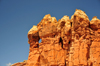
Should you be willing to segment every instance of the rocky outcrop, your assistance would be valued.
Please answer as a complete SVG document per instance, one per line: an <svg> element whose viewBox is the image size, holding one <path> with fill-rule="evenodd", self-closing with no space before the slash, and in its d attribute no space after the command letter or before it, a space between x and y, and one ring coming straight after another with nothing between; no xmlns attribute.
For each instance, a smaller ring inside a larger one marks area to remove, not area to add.
<svg viewBox="0 0 100 66"><path fill-rule="evenodd" d="M90 55L89 53L90 59L89 60L91 65L96 66L100 66L100 21L97 17L93 17L93 18L90 22L90 28L92 29L91 32L91 42L90 51Z"/></svg>
<svg viewBox="0 0 100 66"><path fill-rule="evenodd" d="M80 10L76 10L76 11L72 17L71 16L72 24L72 30L71 28L72 36L72 40L74 41L71 41L70 49L69 54L69 66L78 66L76 65L83 66L81 65L85 66L88 66L89 52L90 46L89 48L90 44L90 34L89 21L88 17L84 12Z"/></svg>
<svg viewBox="0 0 100 66"><path fill-rule="evenodd" d="M88 17L85 13L84 11L76 9L75 13L72 16L70 20L68 16L63 16L62 18L57 21L55 17L51 17L51 15L49 14L45 15L43 19L40 21L36 27L35 25L29 30L28 35L28 43L30 44L30 48L29 55L26 66L100 66L100 21L96 16L92 18L91 22ZM39 43L39 41L41 38L41 43Z"/></svg>
<svg viewBox="0 0 100 66"><path fill-rule="evenodd" d="M28 37L29 39L28 43L30 44L30 50L28 59L27 64L29 66L35 65L39 65L40 57L39 59L40 54L39 49L39 41L38 43L39 39L39 33L37 27L38 26L33 26L28 33Z"/></svg>
<svg viewBox="0 0 100 66"><path fill-rule="evenodd" d="M100 46L99 48L100 40L100 20L95 16L90 22L88 16L86 15L84 11L76 9L75 13L72 16L70 20L68 16L63 16L57 23L57 21L55 17L51 17L50 14L44 16L44 17L41 21L37 26L33 26L33 27L28 33L29 42L30 46L30 51L28 59L27 66L99 66L100 64ZM39 39L41 39L41 43L38 43ZM37 28L34 28L35 27Z"/></svg>
<svg viewBox="0 0 100 66"><path fill-rule="evenodd" d="M13 66L26 66L27 60L22 61L24 62L20 62L10 65Z"/></svg>

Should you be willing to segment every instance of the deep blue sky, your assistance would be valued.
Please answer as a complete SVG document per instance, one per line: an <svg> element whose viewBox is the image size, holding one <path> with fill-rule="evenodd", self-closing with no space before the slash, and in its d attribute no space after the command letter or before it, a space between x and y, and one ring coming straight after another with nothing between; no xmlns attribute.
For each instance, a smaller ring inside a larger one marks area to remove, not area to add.
<svg viewBox="0 0 100 66"><path fill-rule="evenodd" d="M97 16L100 20L100 0L0 0L0 66L8 66L5 64L12 64L17 62L21 62L28 59L29 50L29 46L28 41L27 34L29 30L33 25L37 25L46 14L51 14L51 16L53 16L57 18L57 20L61 19L64 15L68 15L70 18L73 15L76 9L80 9L86 12L86 13L90 19L91 20L93 16Z"/></svg>

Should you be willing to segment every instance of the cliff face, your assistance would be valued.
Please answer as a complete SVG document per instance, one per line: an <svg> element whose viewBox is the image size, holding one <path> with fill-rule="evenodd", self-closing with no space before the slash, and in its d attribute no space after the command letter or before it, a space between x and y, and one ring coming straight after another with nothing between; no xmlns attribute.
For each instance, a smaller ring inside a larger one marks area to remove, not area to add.
<svg viewBox="0 0 100 66"><path fill-rule="evenodd" d="M90 22L88 17L83 10L76 10L73 16L72 14L72 16L70 20L68 16L64 16L59 20L57 21L55 17L51 17L50 14L44 16L44 18L39 22L37 26L34 26L29 30L28 35L28 43L30 44L30 48L29 55L26 66L100 66L100 20L95 16ZM39 41L41 38L41 43L39 43Z"/></svg>
<svg viewBox="0 0 100 66"><path fill-rule="evenodd" d="M50 14L44 16L44 17L41 21L37 26L33 26L28 33L28 37L29 41L28 42L30 45L30 50L28 59L27 64L27 66L100 66L100 20L95 16L90 22L88 16L81 10L77 10L77 8L73 16L72 14L72 16L70 20L68 16L65 16L62 18L57 22L56 18L55 17L51 17ZM39 41L41 38L41 43L39 43Z"/></svg>

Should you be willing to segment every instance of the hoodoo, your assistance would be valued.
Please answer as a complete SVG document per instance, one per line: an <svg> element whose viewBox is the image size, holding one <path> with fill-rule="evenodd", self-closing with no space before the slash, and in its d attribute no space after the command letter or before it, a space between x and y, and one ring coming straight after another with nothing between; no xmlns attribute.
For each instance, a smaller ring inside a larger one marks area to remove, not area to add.
<svg viewBox="0 0 100 66"><path fill-rule="evenodd" d="M90 22L88 16L86 15L84 11L76 9L75 13L72 16L70 20L68 16L63 16L62 18L57 21L55 17L51 17L51 15L49 14L45 15L43 19L37 25L36 27L35 25L29 30L28 35L28 43L30 44L30 48L29 55L27 62L23 62L25 63L21 66L100 66L100 18L99 20L96 16L92 18L92 19ZM39 41L41 38L41 43L39 43ZM14 65L15 64L11 65L14 66ZM19 64L15 65L17 66Z"/></svg>

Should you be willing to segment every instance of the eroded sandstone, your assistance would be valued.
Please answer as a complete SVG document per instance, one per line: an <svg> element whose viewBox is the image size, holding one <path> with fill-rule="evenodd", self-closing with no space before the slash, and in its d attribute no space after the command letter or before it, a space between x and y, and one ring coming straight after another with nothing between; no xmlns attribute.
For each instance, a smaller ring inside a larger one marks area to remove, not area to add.
<svg viewBox="0 0 100 66"><path fill-rule="evenodd" d="M84 11L76 9L75 13L72 15L71 19L68 18L70 17L66 15L62 17L62 18L57 21L55 17L51 17L51 15L49 14L45 15L43 19L39 22L37 26L34 26L29 30L28 35L28 43L30 44L30 48L29 55L26 66L100 66L100 18L99 20L96 16L92 18L91 22L88 17ZM41 38L41 43L39 43L39 41Z"/></svg>
<svg viewBox="0 0 100 66"><path fill-rule="evenodd" d="M44 17L41 21L37 26L38 30L36 31L39 33L37 37L41 39L41 43L37 44L40 46L36 48L40 51L35 51L37 52L40 54L36 55L38 54L34 54L34 55L38 56L38 60L33 60L33 59L29 62L31 62L35 61L39 63L37 66L95 66L99 66L100 64L99 55L100 57L100 48L99 50L100 38L100 20L95 16L90 22L88 16L86 15L84 11L76 9L75 13L72 16L70 20L68 16L63 16L57 23L57 21L55 17L51 17L51 15L49 14L44 16ZM31 65L29 65L27 62L28 66L31 66L33 65ZM37 65L32 64L35 66ZM32 50L34 51L36 50ZM30 53L28 54L30 55ZM28 57L30 58L30 56ZM32 58L34 58L33 56ZM30 31L29 32L30 34ZM30 38L29 39L30 41ZM35 43L34 44L35 46Z"/></svg>

